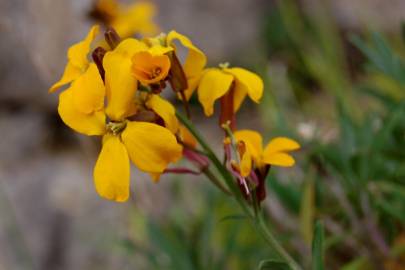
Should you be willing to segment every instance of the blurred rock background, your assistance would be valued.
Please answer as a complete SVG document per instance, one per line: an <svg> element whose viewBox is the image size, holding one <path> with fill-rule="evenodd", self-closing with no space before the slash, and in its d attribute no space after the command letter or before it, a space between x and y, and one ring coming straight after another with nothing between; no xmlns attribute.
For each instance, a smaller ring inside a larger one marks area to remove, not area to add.
<svg viewBox="0 0 405 270"><path fill-rule="evenodd" d="M94 191L92 180L92 170L98 150L98 140L74 134L62 124L56 113L57 95L47 95L47 89L61 74L66 62L66 51L69 46L83 37L91 24L86 15L93 1L89 0L0 0L0 129L2 133L0 141L0 269L128 269L120 262L119 253L112 252L107 243L115 240L129 229L128 208L133 207L156 218L164 218L166 210L171 207L172 196L168 190L172 182L168 176L158 185L151 184L147 177L133 172L134 201L125 204L115 204L100 199ZM158 14L157 21L163 30L174 29L189 36L208 56L212 65L228 60L238 63L260 61L262 20L271 10L274 1L264 0L157 0ZM352 29L365 26L388 31L397 31L400 20L405 18L405 2L400 0L366 0L358 1L340 0L331 2L333 12L342 27ZM307 12L313 12L313 0L304 0L300 3ZM193 177L186 180L191 189L196 189L200 178ZM208 126L206 133L214 139L217 131L211 131Z"/></svg>

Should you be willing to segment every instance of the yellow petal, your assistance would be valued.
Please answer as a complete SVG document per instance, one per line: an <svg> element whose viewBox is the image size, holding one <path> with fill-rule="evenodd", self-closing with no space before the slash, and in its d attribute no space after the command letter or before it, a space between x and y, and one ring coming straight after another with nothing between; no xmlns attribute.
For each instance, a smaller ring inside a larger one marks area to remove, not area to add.
<svg viewBox="0 0 405 270"><path fill-rule="evenodd" d="M178 130L179 126L178 120L175 114L175 109L171 103L157 95L151 95L147 101L146 106L151 109L158 115L162 118L164 122L166 127L173 133L175 134Z"/></svg>
<svg viewBox="0 0 405 270"><path fill-rule="evenodd" d="M117 136L109 135L105 135L104 142L102 148L94 169L94 181L96 190L101 197L118 202L125 202L129 197L130 173L130 165L127 151L124 145Z"/></svg>
<svg viewBox="0 0 405 270"><path fill-rule="evenodd" d="M94 63L90 63L89 67L85 73L72 83L73 98L76 109L83 113L88 114L93 113L91 112L102 110L104 106L105 89L104 84L101 77L97 67Z"/></svg>
<svg viewBox="0 0 405 270"><path fill-rule="evenodd" d="M192 148L196 148L198 142L188 129L182 125L180 125L179 130L179 135L181 140L183 144L187 145L187 146Z"/></svg>
<svg viewBox="0 0 405 270"><path fill-rule="evenodd" d="M215 101L224 95L229 90L234 78L232 75L225 73L218 69L207 69L204 74L203 74L198 87L198 98L204 109L205 114L208 116L212 115L214 110L213 106Z"/></svg>
<svg viewBox="0 0 405 270"><path fill-rule="evenodd" d="M128 7L124 7L122 10L113 21L111 25L123 39L132 36L136 33L143 35L152 35L157 33L158 29L157 25L153 22L153 18L156 13L156 8L153 4L145 2L136 3Z"/></svg>
<svg viewBox="0 0 405 270"><path fill-rule="evenodd" d="M247 149L255 160L256 162L259 161L260 157L262 153L262 139L261 134L257 132L252 130L239 130L234 133L235 140L238 141L242 141L246 143L246 145Z"/></svg>
<svg viewBox="0 0 405 270"><path fill-rule="evenodd" d="M99 31L99 26L98 25L92 27L85 39L71 46L68 51L68 61L61 79L57 82L51 86L48 92L50 93L54 92L64 85L69 83L78 78L84 72L85 72L88 66L89 62L87 57L90 51L91 47L90 47L92 42L95 38Z"/></svg>
<svg viewBox="0 0 405 270"><path fill-rule="evenodd" d="M68 60L75 66L82 69L84 71L87 67L89 62L88 59L88 55L91 49L91 44L95 38L99 31L99 26L95 24L90 30L88 34L84 40L76 44L69 48L68 53Z"/></svg>
<svg viewBox="0 0 405 270"><path fill-rule="evenodd" d="M173 46L173 41L177 40L185 47L189 50L184 66L184 70L188 78L196 75L202 71L206 64L207 60L206 56L201 50L194 46L190 39L183 35L182 35L175 31L171 31L167 37L167 43L169 46Z"/></svg>
<svg viewBox="0 0 405 270"><path fill-rule="evenodd" d="M252 169L252 157L250 152L247 148L247 143L243 141L239 141L241 142L237 145L239 146L238 149L243 148L243 151L239 150L239 153L241 157L240 172L243 177L248 177ZM243 143L243 145L244 146L240 147L240 143Z"/></svg>
<svg viewBox="0 0 405 270"><path fill-rule="evenodd" d="M280 152L276 152L269 155L265 155L263 158L263 162L267 164L276 165L274 166L290 167L294 165L295 164L295 160L288 154Z"/></svg>
<svg viewBox="0 0 405 270"><path fill-rule="evenodd" d="M173 48L171 47L167 47L160 45L153 45L152 47L148 49L148 52L154 56L167 54L168 52L173 51Z"/></svg>
<svg viewBox="0 0 405 270"><path fill-rule="evenodd" d="M107 99L108 101L106 111L107 115L114 121L120 121L134 113L135 109L134 99L137 88L137 79L132 75L131 70L132 63L131 59L134 54L144 49L146 45L139 41L134 39L127 39L119 44L114 51L107 53L104 57L103 62L103 66L105 70L105 82Z"/></svg>
<svg viewBox="0 0 405 270"><path fill-rule="evenodd" d="M174 162L181 158L182 154L182 147L178 144L175 136L167 129L155 124L144 122L128 122L126 129L122 132L122 139L128 151L131 160L141 171L156 173L162 173L169 163Z"/></svg>
<svg viewBox="0 0 405 270"><path fill-rule="evenodd" d="M280 166L284 166L286 167L293 166L295 162L293 158L287 152L299 149L300 145L295 141L291 139L283 137L278 137L271 140L265 148L263 154L263 162L269 164Z"/></svg>
<svg viewBox="0 0 405 270"><path fill-rule="evenodd" d="M119 44L111 53L112 53L120 54L126 57L130 58L136 53L142 51L146 51L149 49L147 45L143 42L134 38L128 38L119 43Z"/></svg>
<svg viewBox="0 0 405 270"><path fill-rule="evenodd" d="M194 92L197 88L200 82L201 77L202 73L195 76L188 76L187 79L187 84L188 86L186 90L184 90L184 93L187 100L189 100ZM187 74L186 75L187 77Z"/></svg>
<svg viewBox="0 0 405 270"><path fill-rule="evenodd" d="M82 72L83 71L72 64L73 63L68 62L66 66L63 74L61 79L59 81L52 85L48 91L49 93L53 93L54 92L64 85L69 83L81 76Z"/></svg>
<svg viewBox="0 0 405 270"><path fill-rule="evenodd" d="M234 91L234 112L236 113L239 109L240 107L247 95L247 91L245 86L239 82L235 80Z"/></svg>
<svg viewBox="0 0 405 270"><path fill-rule="evenodd" d="M97 111L93 113L86 114L78 110L75 105L73 98L73 91L74 84L70 88L62 92L59 97L59 102L58 111L61 118L65 124L80 133L91 136L94 135L100 135L104 134L105 130L105 125L106 117L103 111Z"/></svg>
<svg viewBox="0 0 405 270"><path fill-rule="evenodd" d="M149 174L153 181L154 182L156 183L160 181L160 179L161 173L149 173Z"/></svg>
<svg viewBox="0 0 405 270"><path fill-rule="evenodd" d="M234 68L226 69L224 70L235 76L237 84L240 84L236 87L245 88L245 91L249 96L252 100L258 103L260 100L262 96L263 92L263 82L261 78L257 75L245 69L239 68Z"/></svg>
<svg viewBox="0 0 405 270"><path fill-rule="evenodd" d="M277 137L273 139L267 144L267 145L264 150L264 155L277 152L286 152L296 150L300 148L300 145L295 141L291 139L284 137Z"/></svg>
<svg viewBox="0 0 405 270"><path fill-rule="evenodd" d="M132 66L131 70L134 77L139 80L142 84L146 85L159 82L159 81L164 80L167 76L169 72L170 68L170 60L168 56L164 55L153 55L147 51L143 51L135 54L132 58Z"/></svg>

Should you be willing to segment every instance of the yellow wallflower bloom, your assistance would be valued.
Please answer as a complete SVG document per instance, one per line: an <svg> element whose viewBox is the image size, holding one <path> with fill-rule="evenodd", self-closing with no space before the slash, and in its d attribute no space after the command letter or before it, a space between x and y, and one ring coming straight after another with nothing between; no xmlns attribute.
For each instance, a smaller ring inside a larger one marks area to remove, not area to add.
<svg viewBox="0 0 405 270"><path fill-rule="evenodd" d="M103 135L103 145L94 170L94 179L97 192L104 198L120 202L128 200L129 192L129 159L141 170L153 174L159 174L163 172L169 163L177 161L182 155L182 146L178 144L176 138L170 130L154 123L130 121L126 119L136 113L135 97L137 82L131 73L131 59L133 54L146 49L145 44L134 39L129 39L120 43L115 50L109 52L104 56L103 65L105 72L105 86L95 63L91 63L82 76L75 80L69 88L60 94L58 111L63 121L74 130L87 135ZM176 129L174 120L170 118L170 114L174 114L172 107L168 107L164 100L160 100L159 97L152 97L149 102L151 107L156 109L172 130ZM108 104L104 110L104 100L106 96ZM112 122L106 124L107 116Z"/></svg>
<svg viewBox="0 0 405 270"><path fill-rule="evenodd" d="M287 152L298 150L301 146L295 141L285 137L277 137L271 140L263 149L262 138L258 132L250 130L239 130L234 133L234 137L238 144L242 142L244 145L244 150L239 151L241 158L240 165L241 175L245 177L249 175L252 168L252 161L258 169L263 169L267 165L272 165L285 167L289 167L295 165L295 159Z"/></svg>
<svg viewBox="0 0 405 270"><path fill-rule="evenodd" d="M158 31L158 26L152 21L156 13L156 7L152 3L144 1L132 4L128 6L119 4L117 0L98 0L95 6L95 9L92 13L96 18L101 20L108 26L113 27L122 38L130 37L137 33L143 35L155 35Z"/></svg>
<svg viewBox="0 0 405 270"><path fill-rule="evenodd" d="M161 35L157 37L153 38L148 38L144 41L151 47L151 51L159 52L162 54L172 50L177 51L176 44L177 41L184 47L189 50L188 51L184 64L182 68L183 69L186 81L185 89L181 89L185 92L187 98L189 98L196 87L202 71L206 65L207 59L204 53L198 48L193 44L189 38L175 31L171 31L166 35ZM177 74L173 74L176 76Z"/></svg>
<svg viewBox="0 0 405 270"><path fill-rule="evenodd" d="M214 104L216 100L222 97L231 91L233 91L233 108L235 113L238 109L247 95L255 102L258 103L262 97L263 91L263 81L259 76L245 69L236 67L234 68L229 68L225 67L223 68L211 68L205 69L201 76L198 86L198 98L204 109L205 114L208 116L212 115L214 111Z"/></svg>
<svg viewBox="0 0 405 270"><path fill-rule="evenodd" d="M75 80L81 76L87 69L89 65L88 55L91 49L91 44L94 40L99 31L99 26L93 26L84 40L77 43L70 47L67 54L68 62L65 69L61 79L50 87L49 91L50 93L54 92L58 89L64 85L69 83Z"/></svg>
<svg viewBox="0 0 405 270"><path fill-rule="evenodd" d="M135 54L132 58L132 73L136 79L140 81L142 84L147 85L151 84L156 83L165 79L169 73L170 67L170 60L168 56L164 55L153 55L147 51L143 51Z"/></svg>

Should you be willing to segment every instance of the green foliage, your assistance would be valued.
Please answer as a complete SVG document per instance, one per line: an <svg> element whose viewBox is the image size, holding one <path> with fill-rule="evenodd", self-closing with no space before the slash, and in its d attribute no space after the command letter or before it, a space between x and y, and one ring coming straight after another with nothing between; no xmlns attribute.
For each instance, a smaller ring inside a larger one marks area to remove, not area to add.
<svg viewBox="0 0 405 270"><path fill-rule="evenodd" d="M312 269L315 270L323 270L325 269L324 264L324 228L321 222L317 220L314 231L314 236L312 244Z"/></svg>

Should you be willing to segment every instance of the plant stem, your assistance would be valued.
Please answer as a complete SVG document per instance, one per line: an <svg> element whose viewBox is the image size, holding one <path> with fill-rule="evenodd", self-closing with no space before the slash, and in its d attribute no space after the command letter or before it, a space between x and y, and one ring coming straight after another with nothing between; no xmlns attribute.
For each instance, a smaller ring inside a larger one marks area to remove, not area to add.
<svg viewBox="0 0 405 270"><path fill-rule="evenodd" d="M269 230L265 222L261 211L260 210L254 221L255 226L257 229L261 234L266 241L273 249L278 255L278 256L286 262L292 270L298 270L302 269L288 253L279 243L273 235Z"/></svg>
<svg viewBox="0 0 405 270"><path fill-rule="evenodd" d="M267 227L262 215L261 211L256 211L252 212L250 206L241 193L238 187L235 185L233 176L221 162L217 157L210 147L203 138L186 117L176 112L176 116L195 138L199 143L206 153L207 156L219 172L225 181L229 189L232 193L245 214L249 217L257 231L259 232L269 245L277 254L277 255L287 263L292 270L300 270L301 268L283 248L278 242Z"/></svg>
<svg viewBox="0 0 405 270"><path fill-rule="evenodd" d="M209 169L210 168L206 168L201 171L204 173L204 174L211 182L225 193L228 195L232 195L232 194L223 184Z"/></svg>

